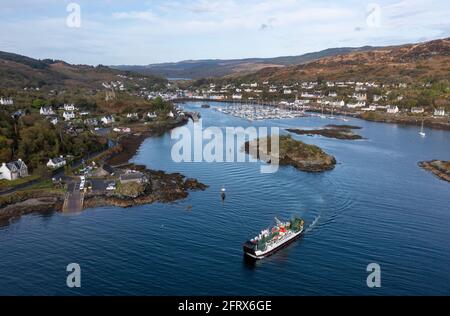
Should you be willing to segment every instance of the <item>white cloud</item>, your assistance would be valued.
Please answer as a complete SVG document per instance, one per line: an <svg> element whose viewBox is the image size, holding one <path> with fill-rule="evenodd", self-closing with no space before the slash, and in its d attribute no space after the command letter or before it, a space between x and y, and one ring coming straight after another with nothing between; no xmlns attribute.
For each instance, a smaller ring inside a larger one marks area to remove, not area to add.
<svg viewBox="0 0 450 316"><path fill-rule="evenodd" d="M42 7L34 6L25 12L7 5L8 13L0 12L0 50L8 50L39 57L59 58L78 63L129 64L141 64L188 59L213 58L265 57L281 55L291 55L339 46L381 45L411 42L445 36L449 36L450 29L448 0L379 0L382 10L381 26L377 28L368 28L366 24L366 9L368 4L378 0L366 0L362 2L353 0L334 1L331 5L328 1L270 0L194 0L148 1L144 4L114 0L105 0L98 2L79 0L82 8L82 28L76 30L65 28L65 5L51 0L42 0L54 4ZM30 0L15 0L29 4Z"/></svg>
<svg viewBox="0 0 450 316"><path fill-rule="evenodd" d="M155 22L159 20L157 16L151 12L147 11L133 11L129 12L117 12L112 14L113 18L118 19L133 19L146 21Z"/></svg>

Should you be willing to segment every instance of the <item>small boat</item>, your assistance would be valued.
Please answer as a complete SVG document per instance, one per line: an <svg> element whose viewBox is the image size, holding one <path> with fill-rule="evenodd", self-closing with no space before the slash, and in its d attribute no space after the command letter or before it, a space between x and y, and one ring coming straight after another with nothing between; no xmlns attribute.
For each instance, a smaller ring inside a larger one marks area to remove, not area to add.
<svg viewBox="0 0 450 316"><path fill-rule="evenodd" d="M222 186L221 192L221 196L222 200L225 200L226 194L225 196L226 189L223 187Z"/></svg>
<svg viewBox="0 0 450 316"><path fill-rule="evenodd" d="M422 124L421 129L419 133L419 134L421 137L425 137L426 135L426 133L424 131L424 123L422 120Z"/></svg>
<svg viewBox="0 0 450 316"><path fill-rule="evenodd" d="M319 115L320 118L325 119L326 117L324 114L324 109L322 106L322 110L321 115Z"/></svg>

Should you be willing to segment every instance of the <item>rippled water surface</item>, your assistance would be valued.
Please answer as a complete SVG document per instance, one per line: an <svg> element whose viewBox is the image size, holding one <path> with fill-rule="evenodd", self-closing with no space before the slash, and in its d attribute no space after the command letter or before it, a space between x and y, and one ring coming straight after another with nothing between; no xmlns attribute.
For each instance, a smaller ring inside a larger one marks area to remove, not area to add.
<svg viewBox="0 0 450 316"><path fill-rule="evenodd" d="M282 167L274 174L260 174L260 163L175 163L169 158L173 143L169 134L146 140L133 160L150 168L182 173L211 186L204 192L194 192L185 200L170 204L147 205L124 209L109 207L88 210L79 215L65 216L57 213L29 215L0 228L0 294L141 294L150 295L193 294L283 295L334 294L340 295L429 294L450 294L450 185L417 167L418 161L434 159L450 159L450 132L429 130L425 139L419 137L417 128L375 123L353 119L347 123L364 127L358 131L366 139L349 141L303 136L292 137L317 145L336 157L338 164L333 171L317 174L304 173L289 167ZM250 264L243 259L241 246L244 241L272 223L274 216L289 218L293 213L305 217L308 228L302 238L277 254L255 264ZM212 109L200 109L200 103L187 103L185 108L201 112L204 126L277 126L282 129L290 127L319 127L326 124L343 122L317 118L303 118L287 120L250 122L224 115ZM73 290L66 287L66 265L72 262L80 263L82 270L82 289ZM381 289L369 289L366 285L367 265L373 261L381 265ZM220 200L220 189L223 185L227 188L226 203Z"/></svg>

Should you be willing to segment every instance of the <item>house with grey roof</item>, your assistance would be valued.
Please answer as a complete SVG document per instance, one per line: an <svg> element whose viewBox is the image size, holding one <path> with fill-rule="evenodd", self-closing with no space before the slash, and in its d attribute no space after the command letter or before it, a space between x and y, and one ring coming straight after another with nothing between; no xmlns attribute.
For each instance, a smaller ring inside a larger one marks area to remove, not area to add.
<svg viewBox="0 0 450 316"><path fill-rule="evenodd" d="M28 176L28 169L25 163L20 159L16 161L7 163L2 163L1 167L0 168L0 179L13 180L26 177Z"/></svg>
<svg viewBox="0 0 450 316"><path fill-rule="evenodd" d="M52 168L50 169L55 169L60 168L66 165L66 159L65 159L61 156L62 157L53 158L49 159L48 164L47 162L47 167Z"/></svg>

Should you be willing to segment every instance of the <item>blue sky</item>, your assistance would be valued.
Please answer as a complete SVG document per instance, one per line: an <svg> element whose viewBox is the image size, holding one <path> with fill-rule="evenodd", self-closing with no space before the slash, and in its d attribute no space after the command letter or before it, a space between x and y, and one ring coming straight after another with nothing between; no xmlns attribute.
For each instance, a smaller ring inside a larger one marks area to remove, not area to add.
<svg viewBox="0 0 450 316"><path fill-rule="evenodd" d="M192 59L266 57L297 55L333 47L400 44L423 41L450 36L450 2L446 0L407 0L367 1L345 0L339 1L269 0L167 0L140 1L102 0L16 0L6 1L0 2L0 50L18 53L33 57L62 59L71 63L95 64L144 64ZM77 3L81 10L81 28L67 27L67 5L72 2Z"/></svg>

